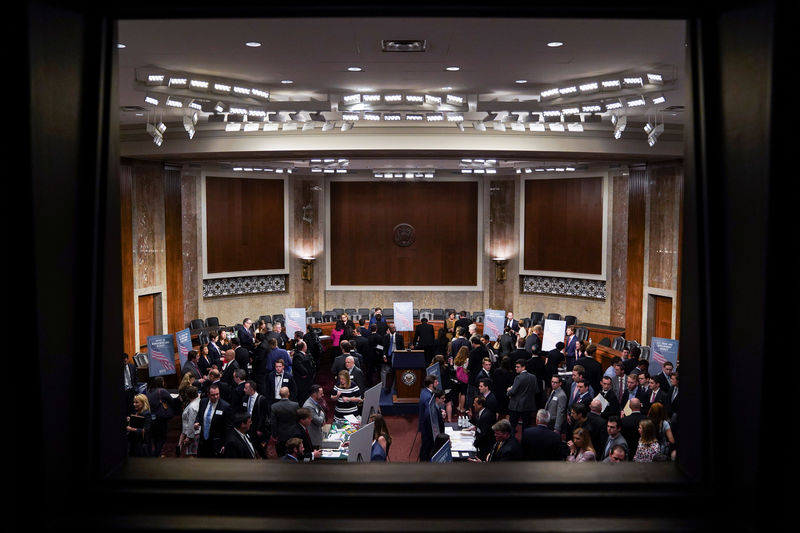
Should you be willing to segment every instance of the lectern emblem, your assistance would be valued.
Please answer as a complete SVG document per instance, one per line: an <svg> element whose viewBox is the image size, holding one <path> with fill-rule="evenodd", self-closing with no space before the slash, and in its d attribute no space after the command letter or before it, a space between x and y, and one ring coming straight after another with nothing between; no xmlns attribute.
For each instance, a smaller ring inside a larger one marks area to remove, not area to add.
<svg viewBox="0 0 800 533"><path fill-rule="evenodd" d="M416 381L416 376L413 372L409 371L407 371L402 374L401 379L404 385L409 386L413 385Z"/></svg>
<svg viewBox="0 0 800 533"><path fill-rule="evenodd" d="M393 230L394 241L398 246L405 247L409 246L415 242L415 231L414 227L406 223L402 223L395 226Z"/></svg>

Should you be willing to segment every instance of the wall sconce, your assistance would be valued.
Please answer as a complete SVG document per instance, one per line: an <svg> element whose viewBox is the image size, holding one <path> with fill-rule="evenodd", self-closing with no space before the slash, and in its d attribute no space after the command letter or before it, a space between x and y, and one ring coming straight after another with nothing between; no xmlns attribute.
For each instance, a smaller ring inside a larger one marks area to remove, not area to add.
<svg viewBox="0 0 800 533"><path fill-rule="evenodd" d="M315 259L314 257L304 257L300 259L302 263L301 276L301 280L311 281L313 278L313 266Z"/></svg>
<svg viewBox="0 0 800 533"><path fill-rule="evenodd" d="M493 260L495 264L495 275L496 281L501 282L505 281L507 278L506 265L509 261L505 258L499 257L494 257Z"/></svg>

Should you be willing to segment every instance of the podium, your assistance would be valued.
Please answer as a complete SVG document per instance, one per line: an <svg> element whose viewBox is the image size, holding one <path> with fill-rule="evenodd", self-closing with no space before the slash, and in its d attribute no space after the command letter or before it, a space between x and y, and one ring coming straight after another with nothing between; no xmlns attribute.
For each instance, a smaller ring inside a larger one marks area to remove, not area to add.
<svg viewBox="0 0 800 533"><path fill-rule="evenodd" d="M397 351L393 353L392 362L392 366L395 372L395 381L396 395L393 396L393 403L418 403L422 385L425 375L425 363L424 350L408 350L406 351Z"/></svg>

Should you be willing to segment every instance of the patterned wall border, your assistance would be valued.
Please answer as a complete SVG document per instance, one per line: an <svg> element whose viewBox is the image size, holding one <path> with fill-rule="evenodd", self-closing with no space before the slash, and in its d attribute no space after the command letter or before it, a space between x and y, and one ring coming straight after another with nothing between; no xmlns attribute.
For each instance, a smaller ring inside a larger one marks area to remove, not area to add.
<svg viewBox="0 0 800 533"><path fill-rule="evenodd" d="M580 297L606 300L606 281L571 278L552 277L544 276L521 276L522 282L522 292L527 293L544 294L548 295Z"/></svg>
<svg viewBox="0 0 800 533"><path fill-rule="evenodd" d="M210 297L251 294L278 292L285 292L287 275L278 275L251 276L210 279L203 279L203 297Z"/></svg>

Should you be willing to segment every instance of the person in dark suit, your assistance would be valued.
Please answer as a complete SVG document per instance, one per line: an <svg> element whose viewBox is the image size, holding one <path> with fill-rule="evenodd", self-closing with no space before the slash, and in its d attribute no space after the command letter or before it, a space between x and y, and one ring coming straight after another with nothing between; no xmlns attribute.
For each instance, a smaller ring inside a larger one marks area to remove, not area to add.
<svg viewBox="0 0 800 533"><path fill-rule="evenodd" d="M515 347L507 354L511 359L513 365L519 360L527 361L530 357L531 354L524 349L524 339L520 338L512 338L512 341ZM508 337L513 337L512 335L508 335ZM502 345L501 348L502 351Z"/></svg>
<svg viewBox="0 0 800 533"><path fill-rule="evenodd" d="M342 349L342 353L336 357L331 365L331 372L334 376L338 374L338 372L346 368L345 364L348 357L353 357L355 365L363 371L365 362L362 357L358 357L362 354L355 353L351 351L351 345L349 341L342 341L340 348Z"/></svg>
<svg viewBox="0 0 800 533"><path fill-rule="evenodd" d="M571 407L579 403L583 404L588 408L592 400L592 398L588 384L583 380L579 378L575 383L575 388L576 394L573 400L568 407Z"/></svg>
<svg viewBox="0 0 800 533"><path fill-rule="evenodd" d="M212 331L207 335L209 336L208 351L208 356L211 364L220 367L222 358L222 353L219 347L218 340L219 342L219 337L218 332Z"/></svg>
<svg viewBox="0 0 800 533"><path fill-rule="evenodd" d="M565 344L560 341L556 343L555 348L549 351L545 354L547 371L551 376L558 374L558 370L561 363L565 361Z"/></svg>
<svg viewBox="0 0 800 533"><path fill-rule="evenodd" d="M245 384L247 375L245 371L241 369L238 369L233 372L234 386L231 390L231 399L230 401L232 413L235 414L244 410L243 406L245 394Z"/></svg>
<svg viewBox="0 0 800 533"><path fill-rule="evenodd" d="M414 349L422 349L425 353L426 366L429 366L435 354L435 346L436 340L434 327L429 323L427 318L423 317L418 325L416 326L413 341L411 343Z"/></svg>
<svg viewBox="0 0 800 533"><path fill-rule="evenodd" d="M297 421L297 412L299 405L290 399L290 392L288 387L282 387L279 391L280 399L271 405L270 425L272 433L276 440L276 452L278 456L284 456L286 449L286 441L291 438Z"/></svg>
<svg viewBox="0 0 800 533"><path fill-rule="evenodd" d="M639 437L639 423L645 416L641 411L642 404L640 400L634 397L630 401L631 414L625 416L621 422L621 432L628 445L628 459L632 460L638 445Z"/></svg>
<svg viewBox="0 0 800 533"><path fill-rule="evenodd" d="M123 384L125 396L125 415L129 415L135 411L133 403L134 398L137 393L138 383L136 373L137 372L135 364L128 362L129 357L127 353L123 353Z"/></svg>
<svg viewBox="0 0 800 533"><path fill-rule="evenodd" d="M354 337L352 343L353 347L353 351L357 352L360 356L358 359L365 360L370 356L371 352L368 338L369 330L365 330L366 334L361 328L357 328L354 332Z"/></svg>
<svg viewBox="0 0 800 533"><path fill-rule="evenodd" d="M394 380L394 375L392 371L392 359L395 351L399 351L404 349L404 339L402 334L397 333L394 325L391 325L384 339L383 345L385 349L382 362L380 368L381 380L384 391L391 391ZM428 353L426 348L426 359Z"/></svg>
<svg viewBox="0 0 800 533"><path fill-rule="evenodd" d="M626 375L631 375L637 367L640 355L641 355L641 350L638 346L634 346L629 349L622 349L622 359L624 370Z"/></svg>
<svg viewBox="0 0 800 533"><path fill-rule="evenodd" d="M248 371L248 366L250 365L251 357L252 352L251 352L241 345L239 340L235 337L231 339L231 344L233 348L234 352L234 358L236 361L239 368Z"/></svg>
<svg viewBox="0 0 800 533"><path fill-rule="evenodd" d="M216 457L220 455L228 433L232 428L232 423L230 405L220 395L220 387L216 383L209 386L208 397L201 400L194 426L195 430L199 431L198 457Z"/></svg>
<svg viewBox="0 0 800 533"><path fill-rule="evenodd" d="M253 380L248 380L245 384L245 395L243 399L243 408L251 417L252 422L248 434L251 442L255 448L257 454L263 458L267 457L266 447L270 437L270 420L269 405L265 396L257 392L257 383Z"/></svg>
<svg viewBox="0 0 800 533"><path fill-rule="evenodd" d="M639 399L640 405L646 400L645 396L646 392L640 389L636 374L626 376L626 389L622 397L621 405L623 409L633 398Z"/></svg>
<svg viewBox="0 0 800 533"><path fill-rule="evenodd" d="M421 427L420 462L429 462L435 451L435 439L433 433L433 423L437 424L439 435L443 434L445 430L442 412L445 402L445 394L443 390L436 391L435 388L427 407L423 412L423 419Z"/></svg>
<svg viewBox="0 0 800 533"><path fill-rule="evenodd" d="M585 355L576 360L576 365L580 365L584 367L585 371L585 377L595 393L600 390L600 380L603 374L602 365L595 359L595 355L597 348L595 344L587 346Z"/></svg>
<svg viewBox="0 0 800 533"><path fill-rule="evenodd" d="M319 337L315 331L313 324L307 324L307 331L303 336L303 340L306 344L306 352L312 356L316 369L320 368L320 359L322 354L323 348Z"/></svg>
<svg viewBox="0 0 800 533"><path fill-rule="evenodd" d="M541 339L540 335L542 332L542 327L536 323L528 332L528 334L525 338L525 342L524 349L531 354L538 354L541 350Z"/></svg>
<svg viewBox="0 0 800 533"><path fill-rule="evenodd" d="M607 421L601 416L602 408L602 403L598 400L592 400L589 407L589 411L587 414L587 419L592 442L592 443L596 450L603 450L608 437L607 430ZM598 456L596 460L600 459Z"/></svg>
<svg viewBox="0 0 800 533"><path fill-rule="evenodd" d="M474 445L477 451L477 457L482 460L486 459L495 441L494 435L491 428L496 421L496 413L486 407L486 400L483 396L479 395L474 398L471 413L471 421L475 434Z"/></svg>
<svg viewBox="0 0 800 533"><path fill-rule="evenodd" d="M186 364L181 366L181 374L184 375L191 372L193 380L199 380L203 378L203 375L198 367L197 362L198 352L194 350L190 350L187 354L187 359Z"/></svg>
<svg viewBox="0 0 800 533"><path fill-rule="evenodd" d="M492 383L491 379L480 379L477 385L478 394L475 397L483 397L485 400L485 407L494 413L498 413L499 406L497 398L491 389Z"/></svg>
<svg viewBox="0 0 800 533"><path fill-rule="evenodd" d="M662 366L662 372L653 377L659 381L660 385L660 389L664 391L669 397L671 390L671 375L673 372L673 364L669 361L665 361Z"/></svg>
<svg viewBox="0 0 800 533"><path fill-rule="evenodd" d="M301 459L305 451L302 440L296 437L294 437L287 440L285 449L286 454L279 459L285 462L296 463L301 462Z"/></svg>
<svg viewBox="0 0 800 533"><path fill-rule="evenodd" d="M256 459L258 457L255 448L248 435L252 424L251 416L245 411L234 414L233 429L229 433L224 446L223 457L228 458Z"/></svg>
<svg viewBox="0 0 800 533"><path fill-rule="evenodd" d="M298 404L303 405L310 394L311 385L314 383L315 373L313 358L305 352L306 346L304 341L298 340L295 345L295 350L293 356L293 377L297 386L297 400Z"/></svg>
<svg viewBox="0 0 800 533"><path fill-rule="evenodd" d="M267 340L275 338L277 345L277 347L285 350L289 341L289 338L283 330L281 322L276 322L273 326L273 330L267 334Z"/></svg>
<svg viewBox="0 0 800 533"><path fill-rule="evenodd" d="M571 370L574 365L577 358L576 353L578 339L575 335L575 327L572 325L566 327L566 335L567 339L565 345L566 351L565 355L566 359L566 366L568 370Z"/></svg>
<svg viewBox="0 0 800 533"><path fill-rule="evenodd" d="M266 335L262 333L257 333L256 337L258 344L252 356L252 371L250 377L257 383L258 390L261 394L265 394L265 383L266 377L270 370L268 367L268 355L270 350L270 346L266 339Z"/></svg>
<svg viewBox="0 0 800 533"><path fill-rule="evenodd" d="M382 338L385 334L388 329L388 324L383 316L382 309L379 307L375 307L373 315L370 319L369 324L369 328L371 332L374 324L376 327L376 331Z"/></svg>
<svg viewBox="0 0 800 533"><path fill-rule="evenodd" d="M537 398L537 405L543 405L545 401L545 396L549 394L550 376L547 371L544 359L535 354L525 361L526 371L536 377L540 392Z"/></svg>
<svg viewBox="0 0 800 533"><path fill-rule="evenodd" d="M383 334L379 332L377 324L371 323L369 327L370 331L368 338L369 349L363 362L365 367L363 370L367 379L371 381L373 376L379 373L384 360L385 348L384 344L385 340L385 331Z"/></svg>
<svg viewBox="0 0 800 533"><path fill-rule="evenodd" d="M548 398L545 402L545 408L550 414L550 427L558 434L566 433L564 429L564 425L566 420L567 410L567 397L561 386L562 380L558 374L554 374L550 380L550 390Z"/></svg>
<svg viewBox="0 0 800 533"><path fill-rule="evenodd" d="M506 355L510 355L516 348L516 336L512 332L512 328L506 324L503 334L501 334L497 340L499 347L498 357L502 357ZM521 357L527 359L528 356L527 352ZM516 358L512 356L512 361L516 361ZM525 351L521 347L520 351Z"/></svg>
<svg viewBox="0 0 800 533"><path fill-rule="evenodd" d="M269 373L266 380L266 391L265 395L271 408L273 403L281 399L280 392L282 388L286 388L289 392L289 399L296 399L296 384L292 376L286 373L282 359L275 362L275 370Z"/></svg>
<svg viewBox="0 0 800 533"><path fill-rule="evenodd" d="M295 425L289 438L300 438L303 444L303 452L301 456L297 456L298 460L308 461L312 461L321 457L321 451L314 449L310 434L308 429L312 422L312 414L310 410L306 408L298 408L296 414L297 423Z"/></svg>
<svg viewBox="0 0 800 533"><path fill-rule="evenodd" d="M459 350L462 346L466 346L469 351L470 347L470 342L465 337L467 329L465 328L456 328L455 335L451 342L450 347L450 357L455 358Z"/></svg>
<svg viewBox="0 0 800 533"><path fill-rule="evenodd" d="M234 371L240 368L235 359L235 354L234 350L226 350L223 355L224 355L222 369L221 380L227 384L232 389L236 386L233 379ZM224 400L230 402L232 398L228 397Z"/></svg>
<svg viewBox="0 0 800 533"><path fill-rule="evenodd" d="M233 339L238 339L240 345L251 354L255 349L255 341L252 331L251 333L252 320L248 318L244 318L242 324L235 327L237 335L231 340L233 345Z"/></svg>
<svg viewBox="0 0 800 533"><path fill-rule="evenodd" d="M526 460L537 461L555 461L564 460L568 452L558 433L549 428L550 418L550 413L544 409L539 409L536 415L536 425L523 430L522 435L521 444L523 455Z"/></svg>
<svg viewBox="0 0 800 533"><path fill-rule="evenodd" d="M651 405L658 402L665 406L669 413L669 397L667 393L660 388L660 382L654 377L649 377L649 390L645 396L646 401L643 403L642 408L643 412L648 412Z"/></svg>
<svg viewBox="0 0 800 533"><path fill-rule="evenodd" d="M515 368L517 375L512 386L508 389L507 394L509 398L510 421L512 430L515 431L517 422L522 419L523 429L530 425L531 417L532 413L536 411L536 396L539 391L536 378L525 369L524 361L521 360L516 363Z"/></svg>
<svg viewBox="0 0 800 533"><path fill-rule="evenodd" d="M612 386L612 379L605 375L601 380L601 390L599 394L606 400L607 404L601 414L604 419L607 420L612 416L619 416L620 412L620 407L618 398Z"/></svg>
<svg viewBox="0 0 800 533"><path fill-rule="evenodd" d="M456 331L460 328L463 328L463 332L462 336L464 336L468 330L470 324L474 323L471 319L467 318L467 312L463 309L459 314L459 319L455 321L454 327Z"/></svg>
<svg viewBox="0 0 800 533"><path fill-rule="evenodd" d="M287 374L292 374L292 361L289 352L279 346L279 339L272 337L267 339L269 350L266 367L269 372L275 369L275 362L279 359L283 359L285 370Z"/></svg>
<svg viewBox="0 0 800 533"><path fill-rule="evenodd" d="M484 462L514 461L523 459L522 449L518 440L514 437L511 423L506 419L501 419L492 426L492 431L494 432L495 442ZM469 461L480 462L484 461L478 458L470 458Z"/></svg>
<svg viewBox="0 0 800 533"><path fill-rule="evenodd" d="M476 388L481 380L488 380L491 382L493 378L493 373L491 360L485 356L481 362L481 367L479 371L474 375L470 374L470 378L471 384Z"/></svg>
<svg viewBox="0 0 800 533"><path fill-rule="evenodd" d="M518 334L520 327L518 321L514 319L513 311L508 311L506 316L505 323L505 327L507 327L514 332L514 335Z"/></svg>

